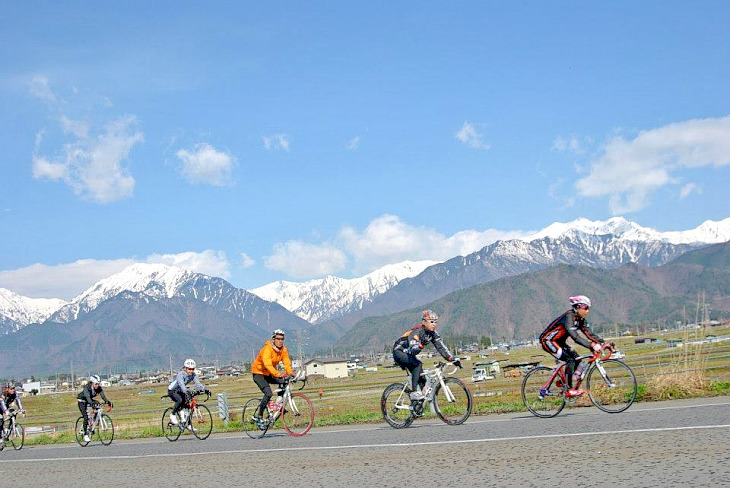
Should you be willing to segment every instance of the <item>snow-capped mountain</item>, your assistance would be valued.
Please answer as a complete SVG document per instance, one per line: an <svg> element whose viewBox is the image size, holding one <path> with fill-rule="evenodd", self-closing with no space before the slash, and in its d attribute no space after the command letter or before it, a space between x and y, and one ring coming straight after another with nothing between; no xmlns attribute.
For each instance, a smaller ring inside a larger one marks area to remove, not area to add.
<svg viewBox="0 0 730 488"><path fill-rule="evenodd" d="M438 261L407 261L388 265L359 278L347 279L330 276L301 283L285 281L277 281L249 291L264 299L276 302L305 320L313 323L317 323L358 310L378 296L394 286L403 279L418 275L428 267L438 263Z"/></svg>
<svg viewBox="0 0 730 488"><path fill-rule="evenodd" d="M38 323L42 322L67 303L63 300L59 299L36 299L22 296L4 288L0 288L0 335L16 331L21 328L32 323Z"/></svg>

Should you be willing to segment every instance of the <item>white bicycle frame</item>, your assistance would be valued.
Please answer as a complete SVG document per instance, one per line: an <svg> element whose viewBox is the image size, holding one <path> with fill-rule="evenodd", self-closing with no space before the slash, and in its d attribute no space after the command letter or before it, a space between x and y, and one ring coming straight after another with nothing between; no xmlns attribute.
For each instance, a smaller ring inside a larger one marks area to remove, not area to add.
<svg viewBox="0 0 730 488"><path fill-rule="evenodd" d="M436 384L440 384L441 388L444 392L447 400L451 402L457 401L448 385L445 383L443 369L445 369L446 365L451 364L454 369L446 374L451 375L455 373L459 368L452 363L446 363L443 368L424 369L420 376L423 376L427 378L427 383L429 378L438 380L433 382L434 385L431 389L425 396L424 403L429 403L433 402L434 394L436 390ZM400 395L396 403L395 409L409 410L413 410L409 399L407 404L400 403L404 395L408 398L406 391L412 383L411 381L412 377L411 373L408 373L408 378Z"/></svg>
<svg viewBox="0 0 730 488"><path fill-rule="evenodd" d="M106 421L103 416L103 410L102 412L103 405L101 405L95 409L92 406L92 411L96 410L95 411L91 425L89 426L90 432L95 432L96 428L99 426L104 430L108 429L108 424L107 426Z"/></svg>
<svg viewBox="0 0 730 488"><path fill-rule="evenodd" d="M291 389L291 383L302 380L306 374L303 370L299 370L289 383L288 382L284 388L283 386L283 401L279 410L273 413L272 417L272 424L280 416L285 405L296 415L301 414L293 399ZM282 391L282 387L277 389L277 393Z"/></svg>

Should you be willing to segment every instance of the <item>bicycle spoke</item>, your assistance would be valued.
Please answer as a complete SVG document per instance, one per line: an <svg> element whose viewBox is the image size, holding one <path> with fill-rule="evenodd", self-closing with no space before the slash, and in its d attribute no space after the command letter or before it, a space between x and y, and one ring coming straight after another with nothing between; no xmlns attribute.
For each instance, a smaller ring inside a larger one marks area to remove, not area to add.
<svg viewBox="0 0 730 488"><path fill-rule="evenodd" d="M258 416L258 411L261 400L260 398L258 399L252 399L248 400L243 409L242 418L243 431L251 438L256 439L263 437L268 429L269 414L268 409L264 408L262 429L254 419Z"/></svg>
<svg viewBox="0 0 730 488"><path fill-rule="evenodd" d="M619 360L609 359L594 365L588 375L587 380L588 391L590 398L596 407L608 413L619 413L629 408L635 399L637 391L637 383L631 368Z"/></svg>
<svg viewBox="0 0 730 488"><path fill-rule="evenodd" d="M177 440L180 436L182 432L181 427L170 422L170 415L172 412L173 408L169 407L164 411L162 418L162 429L165 436L168 440L172 442Z"/></svg>
<svg viewBox="0 0 730 488"><path fill-rule="evenodd" d="M212 432L213 424L212 414L211 413L207 406L198 404L190 414L190 427L194 435L200 440L204 440L208 438Z"/></svg>
<svg viewBox="0 0 730 488"><path fill-rule="evenodd" d="M404 392L404 384L400 383L395 383L387 386L381 397L381 411L387 423L396 429L405 428L411 425L414 419L413 412L410 408L411 403L408 394Z"/></svg>
<svg viewBox="0 0 730 488"><path fill-rule="evenodd" d="M102 414L99 423L96 427L97 434L100 440L103 445L110 445L114 438L114 428L112 420L107 414Z"/></svg>
<svg viewBox="0 0 730 488"><path fill-rule="evenodd" d="M471 394L465 384L457 378L450 377L444 379L444 386L437 385L434 394L434 406L436 413L441 420L450 425L458 425L463 423L470 415L472 408L472 399Z"/></svg>

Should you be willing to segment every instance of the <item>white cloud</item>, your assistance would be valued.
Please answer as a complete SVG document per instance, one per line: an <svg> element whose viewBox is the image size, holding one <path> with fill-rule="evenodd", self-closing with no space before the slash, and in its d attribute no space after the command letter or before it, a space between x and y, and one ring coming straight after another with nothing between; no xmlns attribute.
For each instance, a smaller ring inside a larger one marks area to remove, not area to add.
<svg viewBox="0 0 730 488"><path fill-rule="evenodd" d="M241 266L244 268L249 268L255 265L256 261L253 259L247 254L243 252L240 252L239 254L241 261Z"/></svg>
<svg viewBox="0 0 730 488"><path fill-rule="evenodd" d="M702 193L702 189L698 185L694 183L688 183L683 186L680 191L680 199L684 199L693 193Z"/></svg>
<svg viewBox="0 0 730 488"><path fill-rule="evenodd" d="M476 126L465 121L462 127L455 135L456 138L463 143L475 149L480 149L487 150L491 147L483 142L483 135L477 130Z"/></svg>
<svg viewBox="0 0 730 488"><path fill-rule="evenodd" d="M232 170L235 163L235 159L227 153L216 150L214 147L206 143L201 143L194 146L191 151L183 149L178 150L176 154L178 158L182 161L182 174L189 182L194 183L210 184L216 186L223 186L232 184Z"/></svg>
<svg viewBox="0 0 730 488"><path fill-rule="evenodd" d="M697 119L672 124L656 129L640 132L632 141L619 136L614 138L604 145L602 156L591 163L588 176L577 181L575 187L580 195L591 197L609 196L609 208L615 215L638 211L646 206L648 198L661 187L681 182L672 174L681 168L718 167L730 165L730 116L725 118Z"/></svg>
<svg viewBox="0 0 730 488"><path fill-rule="evenodd" d="M269 136L263 136L262 138L264 145L265 149L269 150L272 149L282 149L289 152L290 146L290 142L288 136L280 133Z"/></svg>
<svg viewBox="0 0 730 488"><path fill-rule="evenodd" d="M274 244L273 254L264 258L264 263L267 268L285 272L294 278L306 278L336 273L345 269L347 258L345 253L331 244L325 243L315 245L293 240L282 243Z"/></svg>
<svg viewBox="0 0 730 488"><path fill-rule="evenodd" d="M33 157L33 176L38 179L62 180L71 187L75 194L99 203L106 203L131 196L134 190L135 181L129 170L121 164L127 159L134 145L143 141L143 134L136 130L137 120L132 116L125 116L107 124L99 135L95 137L84 135L83 123L63 125L78 139L63 146L63 157L57 161L51 161L36 153Z"/></svg>
<svg viewBox="0 0 730 488"><path fill-rule="evenodd" d="M579 141L574 135L569 138L559 137L554 140L553 145L553 150L560 152L570 152L578 154L582 154L584 152Z"/></svg>
<svg viewBox="0 0 730 488"><path fill-rule="evenodd" d="M34 298L60 298L68 301L80 294L96 282L121 271L127 267L138 262L159 263L176 266L211 276L226 278L230 276L228 261L224 252L220 251L207 250L202 252L185 252L177 254L153 254L142 260L126 258L110 260L83 259L72 263L64 263L56 265L36 264L14 270L0 271L0 286L22 295Z"/></svg>
<svg viewBox="0 0 730 488"><path fill-rule="evenodd" d="M41 100L54 103L56 102L56 97L50 88L49 83L47 78L43 76L35 76L31 81L30 85L29 90L30 95Z"/></svg>
<svg viewBox="0 0 730 488"><path fill-rule="evenodd" d="M352 151L356 150L359 146L360 140L360 136L356 136L347 142L346 147L347 149Z"/></svg>

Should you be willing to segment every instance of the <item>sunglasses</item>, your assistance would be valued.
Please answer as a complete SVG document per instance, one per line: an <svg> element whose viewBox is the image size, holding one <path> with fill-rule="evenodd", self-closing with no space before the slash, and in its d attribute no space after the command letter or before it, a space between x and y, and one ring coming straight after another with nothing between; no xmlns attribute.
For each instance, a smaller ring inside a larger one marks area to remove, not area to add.
<svg viewBox="0 0 730 488"><path fill-rule="evenodd" d="M577 306L578 309L583 310L589 310L590 308L589 306L584 304L581 304Z"/></svg>
<svg viewBox="0 0 730 488"><path fill-rule="evenodd" d="M434 324L438 324L438 320L428 320L429 323Z"/></svg>
<svg viewBox="0 0 730 488"><path fill-rule="evenodd" d="M279 340L283 341L284 339L284 337L276 337L273 339L278 341Z"/></svg>

